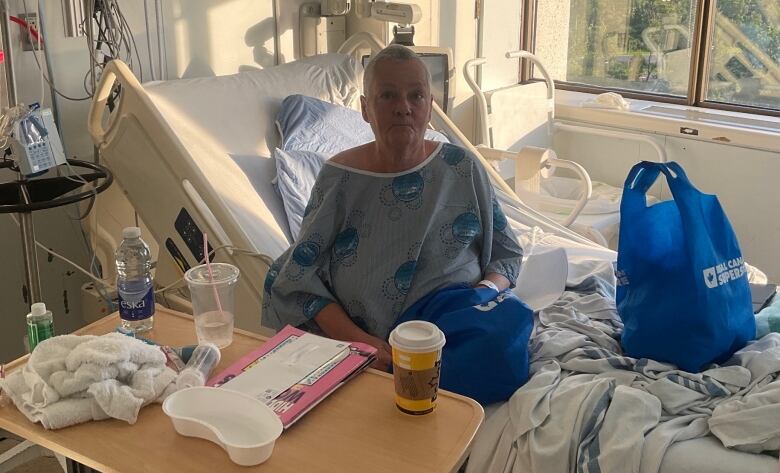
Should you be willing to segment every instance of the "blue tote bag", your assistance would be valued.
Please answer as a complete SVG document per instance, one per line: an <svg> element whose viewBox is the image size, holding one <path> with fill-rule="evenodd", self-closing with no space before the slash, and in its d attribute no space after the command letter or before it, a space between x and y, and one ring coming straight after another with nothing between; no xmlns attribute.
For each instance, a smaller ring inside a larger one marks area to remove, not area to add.
<svg viewBox="0 0 780 473"><path fill-rule="evenodd" d="M621 217L617 266L617 308L624 325L622 345L626 354L636 358L647 358L672 363L689 372L698 372L710 362L723 362L755 336L755 323L746 271L736 236L716 196L703 194L694 187L679 164L642 162L633 167L626 180L621 203ZM647 207L645 194L661 173L666 177L673 199Z"/></svg>
<svg viewBox="0 0 780 473"><path fill-rule="evenodd" d="M419 300L405 311L396 321L396 325L411 320L423 320L436 324L445 335L447 343L443 346L440 379L440 387L472 398L484 405L506 400L527 381L529 372L528 343L533 326L533 311L510 291L497 292L487 288L473 288L466 285L455 285L435 291Z"/></svg>

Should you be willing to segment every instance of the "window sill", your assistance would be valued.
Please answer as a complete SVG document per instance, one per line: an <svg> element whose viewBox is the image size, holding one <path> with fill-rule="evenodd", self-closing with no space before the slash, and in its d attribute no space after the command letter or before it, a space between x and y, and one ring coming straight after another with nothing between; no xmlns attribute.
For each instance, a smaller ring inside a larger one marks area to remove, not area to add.
<svg viewBox="0 0 780 473"><path fill-rule="evenodd" d="M613 128L617 128L741 147L780 152L780 118L726 111L638 100L631 100L630 110L626 111L586 108L582 107L581 103L593 97L594 94L556 89L555 112L557 119Z"/></svg>

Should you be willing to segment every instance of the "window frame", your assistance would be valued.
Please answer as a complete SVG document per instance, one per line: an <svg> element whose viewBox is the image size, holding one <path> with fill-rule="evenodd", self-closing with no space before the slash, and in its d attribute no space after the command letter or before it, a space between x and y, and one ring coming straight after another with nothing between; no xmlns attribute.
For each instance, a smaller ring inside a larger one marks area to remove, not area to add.
<svg viewBox="0 0 780 473"><path fill-rule="evenodd" d="M685 97L654 93L647 93L626 89L555 80L556 89L598 94L606 92L618 92L626 98L681 105L776 117L780 117L780 110L770 108L727 103L707 100L706 97L709 79L708 68L712 42L717 0L698 0L697 5L693 40L691 47L691 60L687 93ZM519 0L523 2L521 35L520 39L521 49L528 51L535 51L535 41L537 22L537 0ZM533 67L530 61L524 59L520 62L518 74L521 83L533 82L542 80L533 77Z"/></svg>

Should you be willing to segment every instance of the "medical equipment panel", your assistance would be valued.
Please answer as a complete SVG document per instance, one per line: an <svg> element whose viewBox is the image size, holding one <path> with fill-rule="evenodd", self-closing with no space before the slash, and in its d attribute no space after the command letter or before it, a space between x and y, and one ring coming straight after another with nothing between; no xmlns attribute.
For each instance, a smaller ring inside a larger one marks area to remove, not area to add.
<svg viewBox="0 0 780 473"><path fill-rule="evenodd" d="M29 175L44 171L58 165L65 164L65 156L63 147L50 109L33 109L25 116L14 123L13 128L13 139L11 143L13 153L18 162L20 170L24 175Z"/></svg>
<svg viewBox="0 0 780 473"><path fill-rule="evenodd" d="M197 262L205 261L205 256L203 250L203 234L195 222L185 208L181 208L174 225L179 234L195 258ZM210 259L214 257L214 251L209 243L208 248Z"/></svg>

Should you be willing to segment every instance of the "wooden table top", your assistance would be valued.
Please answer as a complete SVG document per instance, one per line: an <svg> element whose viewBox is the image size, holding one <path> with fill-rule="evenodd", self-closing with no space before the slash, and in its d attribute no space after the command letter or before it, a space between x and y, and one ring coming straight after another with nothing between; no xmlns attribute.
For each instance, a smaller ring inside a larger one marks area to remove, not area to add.
<svg viewBox="0 0 780 473"><path fill-rule="evenodd" d="M251 468L234 465L220 447L208 441L178 435L159 404L152 404L142 409L134 426L115 419L87 423L50 432L38 424L31 423L12 405L0 409L0 429L6 430L104 473L167 472L318 472L454 472L468 455L471 442L484 417L482 407L471 399L440 390L436 412L422 417L402 414L394 405L392 376L375 370L367 370L337 390L285 432L276 443L273 454L267 462ZM197 343L192 317L157 306L153 329L143 336L163 344L180 346ZM232 345L222 350L222 359L216 370L221 370L262 343L264 338L252 333L236 329ZM119 318L115 313L79 330L77 334L102 334L111 332L118 326ZM19 368L28 360L26 355L5 366L8 371Z"/></svg>

